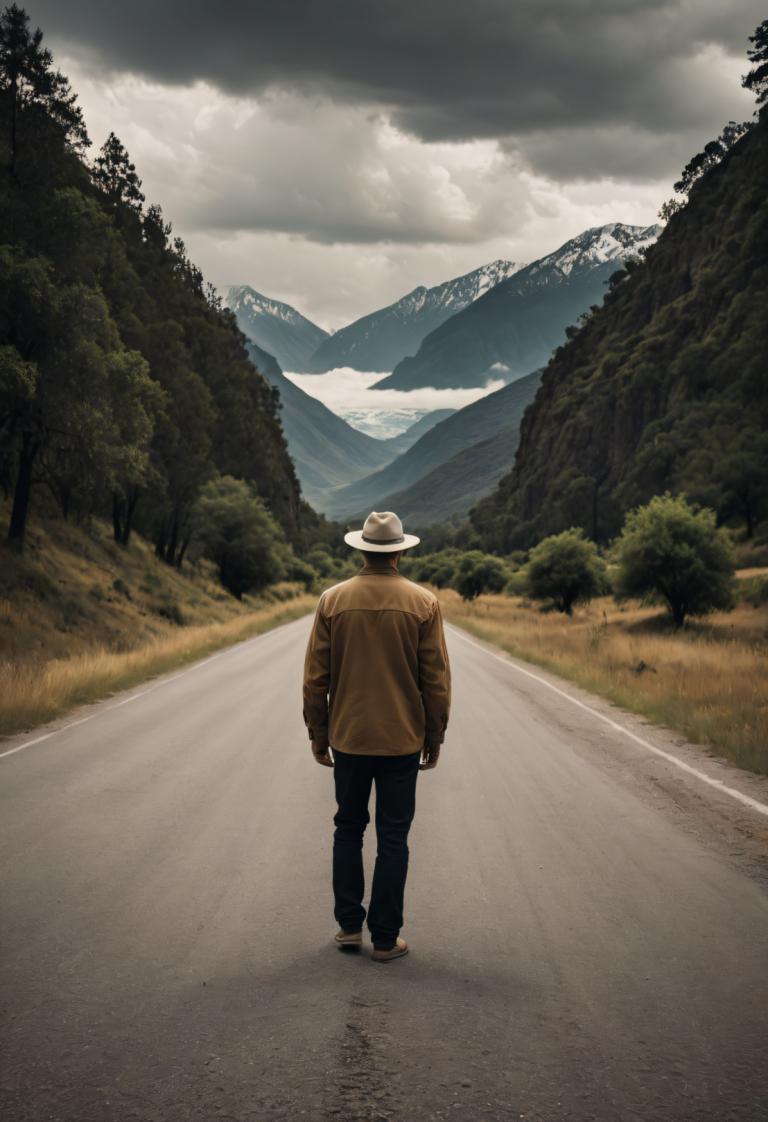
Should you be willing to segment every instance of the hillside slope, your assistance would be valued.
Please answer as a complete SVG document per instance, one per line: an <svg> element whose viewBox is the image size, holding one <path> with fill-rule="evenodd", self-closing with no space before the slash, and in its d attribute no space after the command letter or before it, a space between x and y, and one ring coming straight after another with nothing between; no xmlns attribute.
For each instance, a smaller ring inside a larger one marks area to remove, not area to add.
<svg viewBox="0 0 768 1122"><path fill-rule="evenodd" d="M471 507L492 490L500 479L507 473L519 440L519 424L514 423L505 426L494 435L461 451L430 471L410 486L378 500L378 509L394 509L413 528L424 527L443 522L460 522L465 519ZM349 516L350 523L366 517L368 509Z"/></svg>
<svg viewBox="0 0 768 1122"><path fill-rule="evenodd" d="M576 322L580 315L604 296L606 280L619 266L622 256L632 255L653 242L659 227L642 228L613 223L587 231L501 282L427 336L415 356L401 361L389 377L376 382L374 389L396 388L406 390L427 386L442 388L484 386L490 378L503 378L507 383L547 363L554 348L564 340L566 327Z"/></svg>
<svg viewBox="0 0 768 1122"><path fill-rule="evenodd" d="M311 369L319 373L338 367L349 367L363 371L391 371L404 356L415 354L422 340L444 321L467 306L497 284L518 270L520 266L510 261L496 260L469 273L430 288L419 286L396 302L360 318L321 342L311 360Z"/></svg>
<svg viewBox="0 0 768 1122"><path fill-rule="evenodd" d="M643 262L607 295L605 302L568 344L559 349L544 372L537 398L523 420L515 465L493 494L473 508L471 519L489 548L527 547L547 534L578 524L600 542L617 533L626 510L668 487L716 507L722 518L736 519L750 530L766 505L768 402L765 373L768 355L768 126L764 117L692 188L687 205L674 216Z"/></svg>
<svg viewBox="0 0 768 1122"><path fill-rule="evenodd" d="M510 426L517 427L525 409L536 393L540 376L537 371L464 407L436 425L416 442L409 450L378 472L329 494L322 509L332 517L349 517L363 509L391 509L383 504L392 496L408 488L418 491L423 477L465 450L489 439ZM488 491L498 478L498 473L484 488L483 479L484 466L480 460L475 472L470 458L462 463L469 474L462 485L462 495L472 492L475 497ZM507 466L513 459L515 448L513 443L508 448ZM423 503L430 503L431 486L424 491ZM474 485L469 476L477 479L477 489L473 490Z"/></svg>
<svg viewBox="0 0 768 1122"><path fill-rule="evenodd" d="M285 583L259 596L246 595L239 601L221 586L216 566L208 560L185 561L181 571L157 559L152 544L135 532L129 549L114 543L109 523L96 517L86 528L47 513L37 512L30 523L26 552L22 555L0 542L0 657L9 666L42 665L53 659L67 660L96 651L124 652L136 650L173 634L183 635L186 628L210 625L245 616L277 594L288 599L302 587ZM0 515L7 516L7 503L0 503Z"/></svg>

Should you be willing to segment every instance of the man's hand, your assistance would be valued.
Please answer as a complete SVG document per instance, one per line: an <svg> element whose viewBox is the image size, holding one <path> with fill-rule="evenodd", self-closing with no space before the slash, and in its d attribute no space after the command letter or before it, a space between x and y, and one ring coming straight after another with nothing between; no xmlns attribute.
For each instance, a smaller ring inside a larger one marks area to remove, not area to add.
<svg viewBox="0 0 768 1122"><path fill-rule="evenodd" d="M330 753L330 747L328 741L311 740L311 751L317 763L323 766L329 767L333 767L333 760Z"/></svg>
<svg viewBox="0 0 768 1122"><path fill-rule="evenodd" d="M423 754L423 761L419 766L419 770L429 770L436 767L439 759L440 751L440 744L432 746L425 745L422 750Z"/></svg>

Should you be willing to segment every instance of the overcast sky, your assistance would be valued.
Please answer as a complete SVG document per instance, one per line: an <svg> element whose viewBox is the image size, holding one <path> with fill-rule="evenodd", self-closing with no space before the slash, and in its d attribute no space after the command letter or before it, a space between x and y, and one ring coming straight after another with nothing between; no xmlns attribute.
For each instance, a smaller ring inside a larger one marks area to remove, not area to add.
<svg viewBox="0 0 768 1122"><path fill-rule="evenodd" d="M117 133L137 166L148 202L158 202L207 278L217 285L247 283L272 297L287 301L330 331L398 298L418 284L435 284L502 256L522 263L540 256L587 227L614 220L650 225L685 162L730 119L747 119L754 101L740 86L749 35L765 15L764 0L388 0L232 0L224 6L202 0L35 0L24 5L78 94L95 152L111 129Z"/></svg>

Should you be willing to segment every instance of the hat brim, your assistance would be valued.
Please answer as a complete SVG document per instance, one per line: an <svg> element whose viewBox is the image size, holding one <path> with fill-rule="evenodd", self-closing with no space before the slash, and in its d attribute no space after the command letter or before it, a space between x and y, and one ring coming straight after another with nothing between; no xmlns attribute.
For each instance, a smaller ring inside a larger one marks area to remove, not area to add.
<svg viewBox="0 0 768 1122"><path fill-rule="evenodd" d="M421 539L416 535L404 533L404 538L403 542L380 544L364 540L360 529L345 533L344 538L345 543L357 549L374 552L392 552L404 550L418 544Z"/></svg>

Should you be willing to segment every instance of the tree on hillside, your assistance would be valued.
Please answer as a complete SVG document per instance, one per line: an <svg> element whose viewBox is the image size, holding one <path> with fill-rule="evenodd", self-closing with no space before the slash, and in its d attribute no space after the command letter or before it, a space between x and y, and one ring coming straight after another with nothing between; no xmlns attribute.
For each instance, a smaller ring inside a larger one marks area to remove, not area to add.
<svg viewBox="0 0 768 1122"><path fill-rule="evenodd" d="M756 100L759 107L765 106L768 101L768 19L765 19L756 29L753 35L749 37L749 42L753 44L752 48L748 49L747 56L753 67L742 79L742 86L753 91L756 95Z"/></svg>
<svg viewBox="0 0 768 1122"><path fill-rule="evenodd" d="M717 609L731 609L734 602L734 559L732 545L726 531L717 528L715 512L687 502L684 496L673 497L669 491L654 497L648 504L629 512L621 533L614 546L619 568L615 588L617 598L639 597L648 601L665 603L677 629L681 627L688 616L699 616Z"/></svg>
<svg viewBox="0 0 768 1122"><path fill-rule="evenodd" d="M583 528L572 527L562 532L545 538L532 549L526 573L528 594L533 598L544 600L551 599L560 612L571 615L574 604L588 601L607 589L605 561L599 556L595 543L585 538Z"/></svg>
<svg viewBox="0 0 768 1122"><path fill-rule="evenodd" d="M210 481L203 489L196 504L193 521L195 537L205 555L218 565L221 582L237 599L249 592L256 592L286 575L289 562L290 548L280 528L253 487L244 481L225 476Z"/></svg>
<svg viewBox="0 0 768 1122"><path fill-rule="evenodd" d="M156 389L149 380L147 364L139 353L124 349L101 292L76 282L64 283L44 258L25 258L7 247L0 248L0 352L0 426L7 446L15 451L16 467L8 538L19 550L23 547L33 483L46 480L66 514L75 491L87 489L92 493L117 474L120 464L131 463L133 471L142 471L152 427Z"/></svg>
<svg viewBox="0 0 768 1122"><path fill-rule="evenodd" d="M53 69L51 51L41 46L43 35L38 27L33 33L29 27L29 15L14 3L0 11L0 86L3 95L10 104L8 143L9 151L9 171L13 178L17 172L21 121L24 110L32 125L41 114L69 147L78 152L90 145L82 114L67 80L59 71Z"/></svg>
<svg viewBox="0 0 768 1122"><path fill-rule="evenodd" d="M124 146L114 132L110 132L96 159L91 173L93 181L105 194L112 209L122 205L140 212L145 197L141 191L141 182Z"/></svg>
<svg viewBox="0 0 768 1122"><path fill-rule="evenodd" d="M718 138L707 143L701 152L692 157L681 173L681 177L674 185L674 191L679 195L688 197L693 186L708 172L719 164L727 153L742 136L754 126L752 121L738 123L730 120ZM684 205L684 200L674 198L664 203L658 215L666 221Z"/></svg>
<svg viewBox="0 0 768 1122"><path fill-rule="evenodd" d="M191 538L193 506L207 480L226 474L251 484L291 541L307 550L317 536L330 539L335 529L303 500L278 413L279 395L252 364L235 320L196 267L157 206L144 208L139 176L118 137L111 132L94 165L87 166L81 150L89 143L75 100L22 10L13 4L0 13L0 485L12 499L10 539L22 545L33 488L43 482L63 512L79 519L95 514L112 518L115 540L127 546L132 528L154 540L158 557L179 567Z"/></svg>

